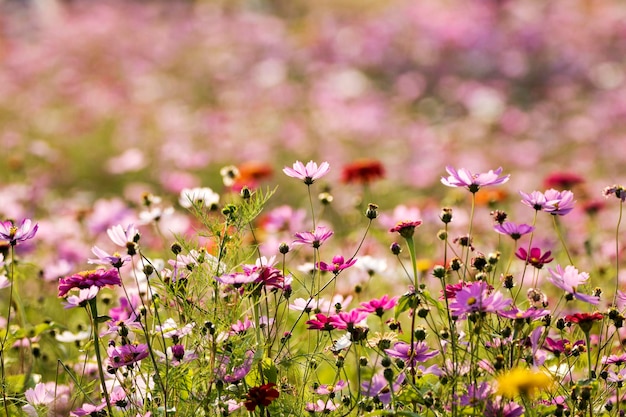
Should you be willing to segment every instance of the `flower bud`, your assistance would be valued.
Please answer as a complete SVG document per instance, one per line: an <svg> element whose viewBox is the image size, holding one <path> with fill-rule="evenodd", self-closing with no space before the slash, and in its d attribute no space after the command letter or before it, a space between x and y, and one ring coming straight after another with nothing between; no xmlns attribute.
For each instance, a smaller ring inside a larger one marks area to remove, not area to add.
<svg viewBox="0 0 626 417"><path fill-rule="evenodd" d="M378 205L371 203L369 203L366 212L366 217L371 220L372 220L378 217Z"/></svg>

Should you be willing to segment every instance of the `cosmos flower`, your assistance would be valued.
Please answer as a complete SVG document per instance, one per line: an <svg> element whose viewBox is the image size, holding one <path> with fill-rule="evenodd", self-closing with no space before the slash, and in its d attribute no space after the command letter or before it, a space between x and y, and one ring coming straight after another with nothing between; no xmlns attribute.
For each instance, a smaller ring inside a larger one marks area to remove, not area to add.
<svg viewBox="0 0 626 417"><path fill-rule="evenodd" d="M529 254L524 248L520 247L515 254L517 258L525 261L529 264L538 269L540 269L546 264L552 261L553 259L551 256L551 251L547 251L542 254L540 248L536 247L532 247Z"/></svg>
<svg viewBox="0 0 626 417"><path fill-rule="evenodd" d="M414 233L415 228L420 226L423 222L421 220L417 220L411 221L407 220L398 222L395 226L389 229L391 233L397 232L406 239L408 239L412 237Z"/></svg>
<svg viewBox="0 0 626 417"><path fill-rule="evenodd" d="M544 390L551 386L553 381L549 375L541 371L535 371L525 368L519 367L511 370L501 375L496 379L497 385L496 394L509 398L513 398L518 395L528 398L531 397L540 390Z"/></svg>
<svg viewBox="0 0 626 417"><path fill-rule="evenodd" d="M546 203L546 199L543 193L538 191L534 191L529 194L519 191L522 198L521 202L537 211L539 211L543 209Z"/></svg>
<svg viewBox="0 0 626 417"><path fill-rule="evenodd" d="M502 310L510 305L512 301L503 299L503 295L499 292L490 293L489 285L483 281L477 281L468 284L456 292L454 300L449 305L450 309L457 315L464 315L477 312L489 312L494 313Z"/></svg>
<svg viewBox="0 0 626 417"><path fill-rule="evenodd" d="M358 260L353 258L347 261L345 261L343 256L338 255L332 258L332 264L328 264L322 261L318 262L318 267L321 271L325 271L332 272L336 274L340 271L348 268L354 265Z"/></svg>
<svg viewBox="0 0 626 417"><path fill-rule="evenodd" d="M301 161L297 161L293 164L293 168L286 167L282 170L287 176L303 180L304 184L311 185L318 179L322 177L328 173L330 169L328 162L322 162L318 168L317 162L309 161L305 166Z"/></svg>
<svg viewBox="0 0 626 417"><path fill-rule="evenodd" d="M246 399L244 402L246 409L251 412L255 410L257 406L266 407L270 405L273 401L279 397L279 392L274 387L277 385L274 383L269 383L260 386L251 388L246 395Z"/></svg>
<svg viewBox="0 0 626 417"><path fill-rule="evenodd" d="M544 194L546 201L543 207L543 211L547 212L554 215L566 215L573 209L576 202L573 194L570 190L560 191L553 189L549 189Z"/></svg>
<svg viewBox="0 0 626 417"><path fill-rule="evenodd" d="M125 366L131 366L145 358L149 355L149 349L147 344L124 344L126 345L114 346L108 346L107 352L109 359L109 366L114 369L116 369Z"/></svg>
<svg viewBox="0 0 626 417"><path fill-rule="evenodd" d="M378 179L383 178L385 173L383 165L380 161L371 159L361 159L363 160L358 160L346 165L342 169L341 180L346 183L368 184Z"/></svg>
<svg viewBox="0 0 626 417"><path fill-rule="evenodd" d="M140 239L140 235L138 231L133 224L130 224L125 228L119 224L107 229L107 233L112 242L117 245L121 247L125 247L127 249L128 255L132 256L136 254L137 247L137 243Z"/></svg>
<svg viewBox="0 0 626 417"><path fill-rule="evenodd" d="M595 321L601 321L604 317L601 312L597 312L591 313L575 313L571 315L565 315L564 319L566 323L574 323L578 324L581 329L584 333L588 334Z"/></svg>
<svg viewBox="0 0 626 417"><path fill-rule="evenodd" d="M100 412L104 410L108 405L105 403L96 404L84 403L82 407L75 410L70 413L70 416L74 417L93 416L100 415Z"/></svg>
<svg viewBox="0 0 626 417"><path fill-rule="evenodd" d="M384 312L393 308L397 305L398 300L397 296L391 298L385 294L379 299L373 299L367 302L362 302L359 308L361 310L370 313L374 313L380 317L384 314Z"/></svg>
<svg viewBox="0 0 626 417"><path fill-rule="evenodd" d="M294 238L293 244L301 244L310 245L316 249L320 247L326 240L332 236L334 232L323 226L318 226L314 232L306 232L296 233Z"/></svg>
<svg viewBox="0 0 626 417"><path fill-rule="evenodd" d="M607 198L612 195L621 200L622 204L626 199L626 188L623 187L625 186L613 184L615 185L604 188L602 193L605 198Z"/></svg>
<svg viewBox="0 0 626 417"><path fill-rule="evenodd" d="M31 219L23 219L19 227L14 226L13 222L8 220L6 221L0 222L0 239L8 241L11 246L15 246L19 243L21 243L34 237L39 227L36 223L33 227Z"/></svg>
<svg viewBox="0 0 626 417"><path fill-rule="evenodd" d="M446 170L449 174L448 178L442 177L441 182L445 185L451 187L466 187L470 192L475 193L483 186L498 185L505 183L509 180L510 175L500 176L502 169L501 167L494 171L492 169L486 173L475 174L468 170L463 168L459 169L458 171L447 165Z"/></svg>
<svg viewBox="0 0 626 417"><path fill-rule="evenodd" d="M398 342L394 344L393 348L385 349L385 352L391 357L402 359L408 367L414 368L419 362L424 362L438 355L440 351L436 350L429 350L429 348L423 341L413 342L413 348L408 344L404 342Z"/></svg>
<svg viewBox="0 0 626 417"><path fill-rule="evenodd" d="M121 285L121 280L117 269L97 269L95 270L89 270L80 272L60 279L58 288L59 290L58 297L63 297L71 290L75 288L80 289L86 289L94 286L100 288L107 286L112 286Z"/></svg>
<svg viewBox="0 0 626 417"><path fill-rule="evenodd" d="M189 208L197 206L213 208L218 206L220 198L219 194L215 193L211 188L205 187L197 187L195 188L184 188L180 193L178 202L179 201L180 207Z"/></svg>
<svg viewBox="0 0 626 417"><path fill-rule="evenodd" d="M559 288L566 292L571 296L585 302L595 305L599 303L599 297L585 294L578 292L578 287L586 284L589 278L589 274L585 272L579 272L575 267L570 265L564 268L557 264L556 269L548 269L551 276L547 279L552 283Z"/></svg>
<svg viewBox="0 0 626 417"><path fill-rule="evenodd" d="M527 224L518 224L508 221L501 224L496 224L493 229L498 233L510 236L514 240L518 240L524 235L530 233L534 230L534 227Z"/></svg>
<svg viewBox="0 0 626 417"><path fill-rule="evenodd" d="M388 382L382 373L372 375L371 381L365 381L361 383L361 394L370 398L377 398L383 404L389 404L391 401L391 390ZM398 392L401 388L405 378L405 374L401 373L393 383L392 388L394 392Z"/></svg>
<svg viewBox="0 0 626 417"><path fill-rule="evenodd" d="M71 295L67 297L66 301L65 308L83 307L87 305L88 301L96 297L99 291L99 287L95 286L90 286L92 287L80 289L78 295Z"/></svg>
<svg viewBox="0 0 626 417"><path fill-rule="evenodd" d="M121 268L125 263L130 261L131 257L128 255L123 256L117 252L110 254L96 246L92 246L92 253L98 258L92 258L88 259L88 264L107 265L112 266L116 268Z"/></svg>
<svg viewBox="0 0 626 417"><path fill-rule="evenodd" d="M334 403L330 398L325 402L319 398L315 403L307 403L305 408L308 412L313 413L321 413L326 414L337 409L339 405Z"/></svg>

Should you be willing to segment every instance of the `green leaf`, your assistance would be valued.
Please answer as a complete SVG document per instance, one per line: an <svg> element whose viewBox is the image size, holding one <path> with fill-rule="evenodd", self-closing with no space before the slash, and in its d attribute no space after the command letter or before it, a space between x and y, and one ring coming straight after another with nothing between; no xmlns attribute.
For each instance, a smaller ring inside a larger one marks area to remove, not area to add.
<svg viewBox="0 0 626 417"><path fill-rule="evenodd" d="M278 372L277 368L272 359L265 357L262 362L262 367L263 373L267 381L271 383L277 383L278 376Z"/></svg>
<svg viewBox="0 0 626 417"><path fill-rule="evenodd" d="M396 321L401 314L406 311L412 307L415 301L415 294L411 293L406 293L400 297L398 303L395 307L394 312L394 318Z"/></svg>
<svg viewBox="0 0 626 417"><path fill-rule="evenodd" d="M109 321L111 321L111 317L106 315L102 315L95 318L97 319L95 320L97 324L101 323L105 323Z"/></svg>

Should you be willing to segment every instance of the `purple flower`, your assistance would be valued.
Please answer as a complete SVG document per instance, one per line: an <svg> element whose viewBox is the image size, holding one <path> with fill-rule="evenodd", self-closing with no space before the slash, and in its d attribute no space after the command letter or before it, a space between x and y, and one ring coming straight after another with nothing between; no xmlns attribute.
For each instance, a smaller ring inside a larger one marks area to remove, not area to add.
<svg viewBox="0 0 626 417"><path fill-rule="evenodd" d="M114 369L116 369L125 366L131 366L145 358L149 355L149 349L147 344L125 344L127 345L115 346L109 346L107 352L109 359L109 366Z"/></svg>
<svg viewBox="0 0 626 417"><path fill-rule="evenodd" d="M315 403L307 403L305 407L306 410L311 413L319 413L326 414L331 412L337 409L339 405L334 403L330 398L325 402L319 398Z"/></svg>
<svg viewBox="0 0 626 417"><path fill-rule="evenodd" d="M382 373L371 376L371 381L364 381L361 385L361 391L362 395L372 398L376 397L385 405L391 403L391 388L394 392L398 392L401 388L405 378L404 373L401 373L390 389L389 384Z"/></svg>
<svg viewBox="0 0 626 417"><path fill-rule="evenodd" d="M510 310L504 311L498 311L497 314L502 317L517 320L524 320L528 319L533 320L543 317L550 313L550 311L545 309L540 309L535 307L531 307L524 311L521 311L514 307Z"/></svg>
<svg viewBox="0 0 626 417"><path fill-rule="evenodd" d="M520 247L516 253L515 252L516 257L527 262L529 264L538 269L540 269L546 264L552 261L554 259L551 257L551 251L547 251L543 254L541 253L541 249L536 247L532 247L529 254L525 249Z"/></svg>
<svg viewBox="0 0 626 417"><path fill-rule="evenodd" d="M110 269L108 270L102 269L84 271L59 279L59 290L58 297L63 297L71 290L75 288L80 289L85 289L94 286L100 288L107 286L121 285L121 280L117 269Z"/></svg>
<svg viewBox="0 0 626 417"><path fill-rule="evenodd" d="M537 211L542 210L546 203L546 199L543 193L538 191L534 191L529 194L519 191L522 198L521 202Z"/></svg>
<svg viewBox="0 0 626 417"><path fill-rule="evenodd" d="M534 230L534 227L527 224L518 224L511 222L505 222L502 224L496 224L493 229L500 234L509 235L512 239L517 240L522 236L531 232Z"/></svg>
<svg viewBox="0 0 626 417"><path fill-rule="evenodd" d="M493 390L487 382L483 382L477 386L474 384L468 386L467 393L460 397L460 405L466 406L470 406L474 407L479 406L485 402L493 392Z"/></svg>
<svg viewBox="0 0 626 417"><path fill-rule="evenodd" d="M605 198L607 198L611 195L615 195L616 198L620 199L622 203L626 200L626 189L621 185L615 185L614 183L614 185L604 188L603 192L602 192Z"/></svg>
<svg viewBox="0 0 626 417"><path fill-rule="evenodd" d="M559 191L554 189L548 189L544 194L546 201L543 207L543 211L547 212L554 215L564 215L570 212L574 207L575 203L574 196L572 192L567 190L563 191Z"/></svg>
<svg viewBox="0 0 626 417"><path fill-rule="evenodd" d="M321 244L333 235L333 231L323 226L318 226L314 232L303 232L295 234L294 244L303 244L310 245L314 248L320 248Z"/></svg>
<svg viewBox="0 0 626 417"><path fill-rule="evenodd" d="M456 314L460 314L464 315L469 313L482 312L497 312L507 307L511 304L512 300L504 300L502 294L498 292L491 294L487 283L483 281L476 281L468 284L456 292L455 298L449 305L450 309Z"/></svg>
<svg viewBox="0 0 626 417"><path fill-rule="evenodd" d="M317 162L309 161L305 166L301 161L297 161L293 164L293 168L286 167L282 170L287 176L303 180L305 184L310 185L314 183L314 181L322 177L328 173L330 168L328 162L322 162L318 168Z"/></svg>
<svg viewBox="0 0 626 417"><path fill-rule="evenodd" d="M556 286L566 292L571 296L585 302L596 305L599 303L599 297L580 293L577 290L580 285L585 285L589 278L589 274L585 272L579 273L575 267L570 265L564 269L558 264L555 269L548 269L551 276L547 279Z"/></svg>
<svg viewBox="0 0 626 417"><path fill-rule="evenodd" d="M613 354L609 356L604 356L602 359L602 364L609 365L615 365L620 366L626 364L626 354L617 355Z"/></svg>
<svg viewBox="0 0 626 417"><path fill-rule="evenodd" d="M502 169L501 167L494 171L492 169L486 173L475 174L468 170L461 168L458 171L447 165L446 170L449 174L448 178L442 177L441 182L445 185L451 187L466 187L470 192L475 193L483 186L503 184L509 180L510 175L500 176Z"/></svg>
<svg viewBox="0 0 626 417"><path fill-rule="evenodd" d="M484 417L519 417L523 415L525 411L523 407L518 404L514 402L503 403L504 400L500 397L497 397L495 401L488 401L485 408L484 413Z"/></svg>
<svg viewBox="0 0 626 417"><path fill-rule="evenodd" d="M404 360L407 366L413 368L417 365L418 362L424 362L438 355L440 351L434 350L429 351L429 348L423 341L413 342L413 348L408 344L404 342L399 342L395 343L393 348L384 350L391 357L398 358Z"/></svg>
<svg viewBox="0 0 626 417"><path fill-rule="evenodd" d="M218 367L215 371L217 378L228 383L233 383L243 379L250 371L252 367L254 356L254 352L251 350L247 350L242 363L231 368L230 373L228 370L231 358L225 355L218 358Z"/></svg>
<svg viewBox="0 0 626 417"><path fill-rule="evenodd" d="M347 261L345 261L343 256L335 256L332 260L332 264L328 264L322 261L318 262L318 267L321 271L325 271L332 272L336 274L340 271L348 268L355 264L357 260L353 258Z"/></svg>
<svg viewBox="0 0 626 417"><path fill-rule="evenodd" d="M36 223L33 227L31 219L23 219L19 227L14 226L13 222L8 220L6 221L0 222L0 239L8 241L11 246L15 246L20 243L30 239L34 237L38 229L38 225Z"/></svg>

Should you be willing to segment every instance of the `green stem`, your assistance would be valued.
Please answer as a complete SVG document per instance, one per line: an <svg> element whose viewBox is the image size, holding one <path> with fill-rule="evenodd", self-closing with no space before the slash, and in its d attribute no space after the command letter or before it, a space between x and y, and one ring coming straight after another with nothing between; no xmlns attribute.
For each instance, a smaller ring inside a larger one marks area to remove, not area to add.
<svg viewBox="0 0 626 417"><path fill-rule="evenodd" d="M613 300L613 305L616 305L616 300L618 291L619 283L619 233L623 212L623 200L620 199L620 206L619 215L616 228L615 237L615 245L616 261L615 284L615 288ZM619 405L619 400L618 403Z"/></svg>
<svg viewBox="0 0 626 417"><path fill-rule="evenodd" d="M90 314L90 318L93 336L96 358L98 365L98 371L102 390L106 401L108 413L111 417L113 415L112 410L110 399L106 385L102 365L102 359L100 349L100 343L98 331L98 320L97 303L96 298L92 298L94 299L89 300Z"/></svg>
<svg viewBox="0 0 626 417"><path fill-rule="evenodd" d="M573 261L568 250L567 246L562 233L558 224L556 217L558 215L552 215L553 219L553 223L560 241L565 251L567 256L571 266L572 264L573 266Z"/></svg>

